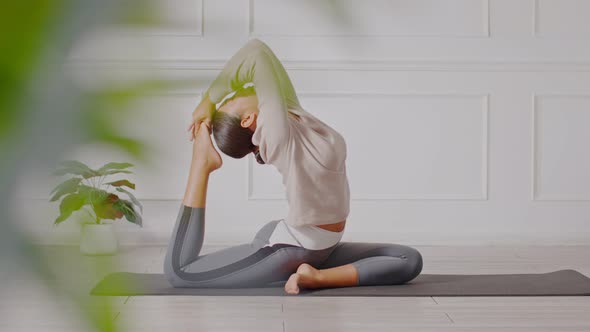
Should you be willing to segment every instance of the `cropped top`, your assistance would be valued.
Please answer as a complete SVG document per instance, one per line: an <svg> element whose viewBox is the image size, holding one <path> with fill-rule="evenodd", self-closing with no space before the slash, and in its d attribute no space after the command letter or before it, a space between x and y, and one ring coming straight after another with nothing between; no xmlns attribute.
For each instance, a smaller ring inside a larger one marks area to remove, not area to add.
<svg viewBox="0 0 590 332"><path fill-rule="evenodd" d="M350 192L346 169L347 148L345 140L337 131L302 108L287 72L272 50L261 40L254 38L241 47L227 62L206 92L213 103L217 104L236 87L252 82L256 90L259 111L256 127L252 137L252 143L259 148L260 155L266 164L274 165L282 176L289 208L285 222L292 226L330 224L345 220L349 214Z"/></svg>

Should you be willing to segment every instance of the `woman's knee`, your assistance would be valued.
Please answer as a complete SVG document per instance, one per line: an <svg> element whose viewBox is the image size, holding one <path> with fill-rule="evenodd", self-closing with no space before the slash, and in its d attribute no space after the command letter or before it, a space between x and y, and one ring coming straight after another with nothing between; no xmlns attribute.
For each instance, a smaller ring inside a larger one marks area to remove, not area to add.
<svg viewBox="0 0 590 332"><path fill-rule="evenodd" d="M181 287L186 287L186 281L181 278L179 274L181 268L179 264L175 264L175 260L172 256L171 252L168 252L165 257L163 264L163 273L165 277L171 286L176 288Z"/></svg>
<svg viewBox="0 0 590 332"><path fill-rule="evenodd" d="M417 277L421 273L423 266L423 259L421 253L415 248L403 245L391 245L390 250L386 250L392 257L396 257L404 259L405 263L404 270L403 282L409 281Z"/></svg>
<svg viewBox="0 0 590 332"><path fill-rule="evenodd" d="M181 280L175 272L175 270L169 257L166 257L164 261L163 268L164 275L167 280L172 287L179 287L180 281Z"/></svg>
<svg viewBox="0 0 590 332"><path fill-rule="evenodd" d="M423 259L421 254L418 250L414 248L408 247L408 251L405 255L407 260L408 266L408 281L409 281L417 277L421 273L423 266Z"/></svg>

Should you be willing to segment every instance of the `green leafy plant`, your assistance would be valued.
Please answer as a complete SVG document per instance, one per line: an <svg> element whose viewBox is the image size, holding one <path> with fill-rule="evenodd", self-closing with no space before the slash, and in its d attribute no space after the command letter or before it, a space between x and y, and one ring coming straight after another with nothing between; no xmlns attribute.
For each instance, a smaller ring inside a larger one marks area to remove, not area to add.
<svg viewBox="0 0 590 332"><path fill-rule="evenodd" d="M94 211L94 222L99 225L103 219L119 219L124 216L129 222L142 226L142 218L134 206L138 207L143 214L143 207L130 191L123 188L135 189L135 184L124 179L103 183L104 179L110 175L126 173L131 175L132 171L126 170L134 164L126 163L110 162L96 170L79 161L73 160L68 160L61 163L61 168L52 173L56 176L63 176L69 174L74 176L56 186L51 192L50 202L57 201L63 197L59 206L60 214L53 223L57 225L68 219L74 211L80 210L86 206ZM123 199L113 192L107 191L110 187L114 188L117 192L126 194L130 200Z"/></svg>

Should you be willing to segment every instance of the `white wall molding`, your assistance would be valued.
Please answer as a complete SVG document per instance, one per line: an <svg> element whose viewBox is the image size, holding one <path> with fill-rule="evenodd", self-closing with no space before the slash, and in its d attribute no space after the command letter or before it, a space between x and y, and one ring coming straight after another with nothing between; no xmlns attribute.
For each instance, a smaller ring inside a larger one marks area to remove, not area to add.
<svg viewBox="0 0 590 332"><path fill-rule="evenodd" d="M195 2L199 3L195 6L199 11L194 18L198 23L192 27L188 28L170 27L166 27L164 21L164 26L159 27L155 23L153 27L139 27L133 28L115 25L109 28L101 29L102 33L112 34L119 37L124 36L135 37L197 37L201 38L204 37L204 20L205 22L204 4L205 0L190 0L190 2ZM173 4L175 0L167 0L165 1L156 1L155 4ZM161 11L161 8L156 8L156 10Z"/></svg>
<svg viewBox="0 0 590 332"><path fill-rule="evenodd" d="M358 196L353 193L351 196L351 201L485 201L488 199L489 161L489 94L449 93L379 93L365 92L343 91L321 91L307 92L303 91L298 93L299 98L309 98L320 97L339 98L343 97L350 98L358 98L369 97L373 98L410 97L418 97L423 99L434 98L475 98L479 98L481 102L482 121L481 126L482 135L481 139L482 143L481 150L481 191L480 195L468 196L455 196L447 197L443 196L435 197L424 197L416 196L400 197L377 195L370 195ZM254 163L253 159L250 155L246 164L246 177L247 181L246 192L246 199L249 201L280 201L286 199L273 195L262 195L254 193L254 178L253 169Z"/></svg>
<svg viewBox="0 0 590 332"><path fill-rule="evenodd" d="M546 0L533 0L532 19L532 36L536 38L579 38L581 41L587 39L590 28L590 24L588 24L587 15L587 11L590 7L587 1L571 0L564 0L552 1L555 3L560 3L560 9L572 8L577 14L582 16L577 17L579 24L581 19L587 24L586 31L581 31L579 25L575 24L576 17L562 18L561 23L571 23L571 31L567 32L567 34L563 32L543 33L541 27L542 20L540 15L542 6L541 5L541 1L548 1ZM580 8L580 5L585 5L589 7Z"/></svg>
<svg viewBox="0 0 590 332"><path fill-rule="evenodd" d="M143 139L155 147L153 168L141 163L137 169L138 197L144 203L144 229L118 224L123 244L166 244L186 185L186 169L190 161L190 149L184 123L198 102L200 93L208 86L241 44L258 36L276 52L303 97L319 96L302 101L305 107L344 133L350 146L351 213L346 237L360 241L393 241L414 244L590 244L590 156L584 151L590 128L590 43L590 24L586 17L590 7L590 0L400 0L340 1L357 23L345 29L315 0L174 0L160 3L166 16L161 24L150 30L118 31L89 35L74 46L64 66L78 86L90 89L102 86L131 85L146 78L170 83L169 90L140 99L129 117L128 133ZM249 160L225 160L209 190L207 242L233 245L246 240L264 221L285 216L288 208L275 173ZM28 188L22 189L24 204L22 208L33 231L46 241L68 241L69 225L52 230L50 223L57 206L48 203L44 189ZM370 101L384 122L369 125L370 133L354 132L359 118L353 112ZM382 154L375 165L365 165L373 150L362 150L375 138L382 139L390 155ZM117 156L109 150L93 145L79 154L94 163ZM442 94L476 97L473 99L427 99ZM376 99L394 96L415 93L416 99ZM42 185L29 175L26 184ZM345 94L352 99L337 98Z"/></svg>
<svg viewBox="0 0 590 332"><path fill-rule="evenodd" d="M533 0L532 17L532 28L531 33L533 37L541 37L539 33L539 0Z"/></svg>
<svg viewBox="0 0 590 332"><path fill-rule="evenodd" d="M304 34L298 33L294 34L278 33L259 33L255 32L255 22L256 18L255 13L255 0L249 0L248 13L248 35L251 37L263 37L268 36L286 38L355 38L359 37L382 38L390 39L411 37L412 38L418 38L431 37L445 39L460 39L464 38L481 39L487 39L491 37L490 32L490 0L479 0L482 6L480 31L467 32L463 33L401 33L397 32L391 33L382 32L378 33L343 33L341 32L329 34Z"/></svg>
<svg viewBox="0 0 590 332"><path fill-rule="evenodd" d="M531 200L534 201L559 202L590 202L590 197L576 198L543 198L539 197L539 163L538 159L540 154L539 151L539 124L538 107L540 99L549 98L556 98L581 99L590 100L590 94L572 93L566 93L553 92L549 93L532 93L532 100L531 125L532 134L531 141L532 142L531 149ZM579 156L582 158L589 156Z"/></svg>
<svg viewBox="0 0 590 332"><path fill-rule="evenodd" d="M316 60L310 61L285 60L281 61L287 70L355 71L425 71L466 72L590 72L590 61L584 62L560 61L512 61L508 60L472 61L438 61L416 60ZM125 61L90 59L73 59L64 65L69 69L99 69L162 70L213 71L221 70L227 61L226 59L219 59L185 60L181 59L167 60L139 60Z"/></svg>

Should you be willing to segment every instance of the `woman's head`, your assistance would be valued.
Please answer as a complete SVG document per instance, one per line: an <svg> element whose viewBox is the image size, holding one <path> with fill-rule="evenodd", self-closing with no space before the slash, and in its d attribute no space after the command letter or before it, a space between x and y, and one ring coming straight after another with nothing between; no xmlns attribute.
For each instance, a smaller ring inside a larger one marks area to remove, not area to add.
<svg viewBox="0 0 590 332"><path fill-rule="evenodd" d="M211 125L214 138L220 150L225 154L234 158L242 158L249 153L255 153L256 158L259 163L263 162L257 153L258 149L252 142L252 136L256 128L256 121L258 114L258 100L253 86L238 88L231 97L226 98L214 113L212 118Z"/></svg>

